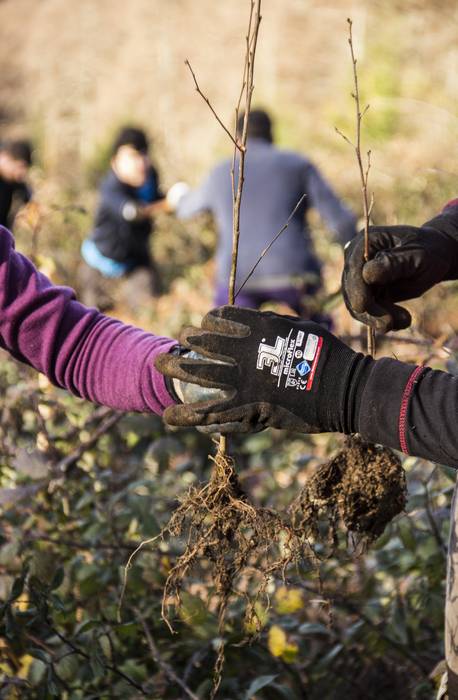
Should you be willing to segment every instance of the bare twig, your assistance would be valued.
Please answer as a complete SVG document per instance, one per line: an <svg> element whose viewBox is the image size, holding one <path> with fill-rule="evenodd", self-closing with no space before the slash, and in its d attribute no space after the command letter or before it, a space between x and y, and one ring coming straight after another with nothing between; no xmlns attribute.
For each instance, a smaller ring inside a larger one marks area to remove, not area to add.
<svg viewBox="0 0 458 700"><path fill-rule="evenodd" d="M239 145L236 140L217 113L213 107L209 99L202 91L199 85L195 74L188 59L185 59L185 65L189 68L195 85L195 89L205 102L220 125L232 141L234 145L235 149L239 149Z"/></svg>
<svg viewBox="0 0 458 700"><path fill-rule="evenodd" d="M196 90L205 102L218 122L230 139L234 147L231 172L231 176L233 203L233 223L232 256L228 295L230 304L234 304L235 298L235 287L240 229L240 211L244 180L245 159L248 127L248 118L251 106L251 101L254 88L254 67L258 35L261 18L261 0L250 0L250 12L246 37L246 47L241 89L235 109L235 115L234 136L229 130L217 113L207 96L202 91L188 59L185 62L191 73ZM238 134L238 119L243 96L245 96L244 107L244 121L241 135ZM219 450L223 455L227 452L227 438L222 435L219 442ZM237 188L235 181L237 154L239 155Z"/></svg>
<svg viewBox="0 0 458 700"><path fill-rule="evenodd" d="M371 151L367 151L367 161L366 168L364 168L361 151L361 124L364 116L369 108L367 104L362 112L361 110L357 66L357 61L355 57L354 51L352 31L352 21L348 18L349 36L348 40L350 48L353 68L354 88L353 99L354 97L356 112L356 145L355 150L360 174L362 190L364 217L364 256L366 263L370 258L369 243L370 208L372 210L373 202L369 205L367 184L368 186L368 178L371 165L370 159ZM369 325L367 328L367 346L368 354L374 356L375 354L375 332Z"/></svg>
<svg viewBox="0 0 458 700"><path fill-rule="evenodd" d="M23 535L23 543L34 542L47 542L58 546L67 547L84 551L112 551L117 552L120 550L132 551L133 548L136 547L136 543L132 542L127 542L114 544L110 544L101 542L91 543L87 543L83 541L63 538L54 538L48 535L37 533L28 532Z"/></svg>
<svg viewBox="0 0 458 700"><path fill-rule="evenodd" d="M124 413L118 412L110 411L87 441L81 443L75 450L60 461L53 470L58 473L65 473L87 450L92 449L101 437L105 434L120 420Z"/></svg>
<svg viewBox="0 0 458 700"><path fill-rule="evenodd" d="M160 653L145 619L138 608L134 607L133 609L144 631L147 642L150 650L151 656L154 661L161 669L172 683L174 683L181 688L188 698L192 700L199 700L198 696L194 694L184 681L179 677L171 666L162 658Z"/></svg>
<svg viewBox="0 0 458 700"><path fill-rule="evenodd" d="M257 42L261 17L261 0L251 0L248 30L246 37L246 50L241 92L235 111L235 141L237 145L234 149L231 174L233 201L232 253L228 295L229 304L235 304L235 289L240 231L240 214L244 180L246 149L248 130L248 122L254 85L254 67ZM239 139L237 132L240 106L244 94L245 96L244 115L242 133ZM219 451L224 455L227 449L227 436L220 436ZM235 174L237 151L238 149L239 155L237 188L235 184Z"/></svg>
<svg viewBox="0 0 458 700"><path fill-rule="evenodd" d="M76 654L88 660L91 660L91 656L76 645L69 639L63 635L53 626L49 626L50 631L55 635L64 643ZM104 668L111 671L122 678L137 690L143 695L146 696L147 694L137 682L115 666L103 663Z"/></svg>
<svg viewBox="0 0 458 700"><path fill-rule="evenodd" d="M240 138L237 188L235 192L233 206L233 228L231 269L229 283L229 304L234 304L239 240L240 236L240 212L244 181L246 147L248 132L248 122L254 85L254 66L258 35L261 18L261 0L251 0L251 5L249 25L249 31L252 35L247 34L244 77L245 88L241 90L245 94L244 117L242 131ZM235 188L235 183L233 179L233 192Z"/></svg>
<svg viewBox="0 0 458 700"><path fill-rule="evenodd" d="M356 156L361 182L361 187L363 204L364 222L364 258L367 262L370 256L369 243L369 233L370 217L373 206L373 194L369 199L368 190L368 181L371 164L371 152L369 149L366 154L366 163L364 164L361 148L361 124L363 119L369 108L369 103L362 110L361 106L357 67L357 60L355 56L352 29L352 21L349 17L347 20L349 34L348 41L350 48L353 72L354 90L352 94L355 103L356 117L356 138L354 143L344 134L340 130L336 128L337 133L354 149ZM375 332L371 327L367 326L367 350L369 355L375 356Z"/></svg>
<svg viewBox="0 0 458 700"><path fill-rule="evenodd" d="M303 194L295 206L284 225L275 235L268 245L263 250L255 263L235 294L234 298L236 299L238 295L252 276L257 267L273 245L284 231L287 229L291 221L299 208L306 197L306 194Z"/></svg>

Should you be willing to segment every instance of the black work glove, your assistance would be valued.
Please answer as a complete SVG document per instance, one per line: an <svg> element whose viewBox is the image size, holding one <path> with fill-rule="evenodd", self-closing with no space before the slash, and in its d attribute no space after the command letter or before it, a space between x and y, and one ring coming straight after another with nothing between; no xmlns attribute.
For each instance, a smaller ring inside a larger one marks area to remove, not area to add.
<svg viewBox="0 0 458 700"><path fill-rule="evenodd" d="M332 431L353 432L361 395L373 360L353 351L320 325L297 318L231 306L224 306L209 312L202 321L202 328L186 328L179 339L182 344L208 359L190 359L179 355L163 354L158 356L155 363L157 369L167 376L204 386L225 390L226 395L195 403L170 406L164 413L165 421L174 426L210 426L221 433L258 431L268 426L310 433Z"/></svg>
<svg viewBox="0 0 458 700"><path fill-rule="evenodd" d="M382 332L407 328L411 322L411 314L396 303L418 297L439 282L456 278L458 270L458 229L450 216L443 214L419 228L408 226L369 227L369 262L364 262L364 232L359 233L346 247L342 286L345 303L354 318Z"/></svg>

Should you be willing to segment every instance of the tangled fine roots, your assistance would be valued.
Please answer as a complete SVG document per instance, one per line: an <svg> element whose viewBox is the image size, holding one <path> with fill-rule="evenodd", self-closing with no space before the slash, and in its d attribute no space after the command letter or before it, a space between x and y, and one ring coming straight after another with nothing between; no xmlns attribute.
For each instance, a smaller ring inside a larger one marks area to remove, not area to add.
<svg viewBox="0 0 458 700"><path fill-rule="evenodd" d="M232 458L218 451L214 461L214 468L210 481L203 487L190 489L169 521L165 531L172 536L184 538L186 542L185 550L178 558L174 566L170 571L164 586L162 616L171 629L167 609L169 601L173 599L179 605L183 580L192 568L203 559L211 562L213 582L219 603L219 631L223 635L228 603L231 595L244 595L247 601L246 618L255 628L258 622L254 604L264 593L271 576L278 574L283 575L288 565L303 558L303 547L302 538L297 536L290 524L278 514L270 509L257 507L250 503L240 484ZM220 683L225 654L224 643L220 647L214 670L214 680L211 698L215 697ZM258 579L255 593L251 598L248 594L236 589L242 575L250 574Z"/></svg>
<svg viewBox="0 0 458 700"><path fill-rule="evenodd" d="M406 502L406 482L404 470L398 457L389 449L365 442L357 437L352 437L347 440L343 449L333 458L321 466L307 482L291 510L296 527L302 527L306 533L315 537L319 536L318 523L323 516L328 519L335 539L337 525L340 519L348 531L355 534L368 545L380 536L389 522L404 509Z"/></svg>
<svg viewBox="0 0 458 700"><path fill-rule="evenodd" d="M182 581L191 568L204 558L213 563L212 572L215 589L221 602L220 617L224 611L238 577L262 557L268 557L267 565L258 571L252 568L253 573L260 574L265 588L270 575L283 570L290 563L301 558L302 544L289 523L273 510L256 506L250 503L239 482L233 459L219 451L214 459L215 466L210 481L202 488L192 487L185 496L166 527L166 531L173 536L187 539L185 551L179 556L166 581L164 592L163 616L167 622L166 603L168 598L173 597L179 601Z"/></svg>
<svg viewBox="0 0 458 700"><path fill-rule="evenodd" d="M284 579L289 565L309 561L317 573L320 584L319 563L323 555L317 556L315 544L331 540L334 549L338 542L337 534L340 522L366 545L374 541L394 517L404 509L406 498L405 474L399 459L389 450L352 436L336 456L318 468L290 508L289 517L284 517L270 509L253 505L241 487L232 458L218 450L210 480L206 485L190 488L159 535L141 543L128 559L120 602L121 607L127 580L127 573L133 559L143 546L167 535L185 541L184 549L169 572L163 591L162 616L172 631L168 610L170 605L180 606L180 595L185 581L192 570L208 561L217 598L220 636L224 639L226 615L229 601L234 597L242 597L246 601L245 619L251 629L261 628L261 621L257 618L256 603L266 595L269 582L276 577ZM225 654L224 642L221 642L216 660L211 698L216 696L221 680ZM323 520L330 526L323 529Z"/></svg>

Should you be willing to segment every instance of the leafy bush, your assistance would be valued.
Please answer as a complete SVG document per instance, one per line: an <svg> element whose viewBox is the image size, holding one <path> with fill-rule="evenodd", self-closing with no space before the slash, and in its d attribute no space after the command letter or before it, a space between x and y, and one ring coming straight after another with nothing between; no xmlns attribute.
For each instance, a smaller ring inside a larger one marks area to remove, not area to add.
<svg viewBox="0 0 458 700"><path fill-rule="evenodd" d="M116 618L125 561L141 540L155 536L188 485L205 479L210 466L206 455L214 449L209 439L194 431L167 432L157 417L133 415L118 416L107 409L96 408L54 388L27 369L5 358L0 365L0 382L3 399L0 438L2 458L0 500L2 520L0 547L1 650L2 697L9 698L169 698L187 697L184 686L198 698L208 697L212 667L219 644L211 577L205 566L191 573L180 610L174 612L174 636L161 619L162 588L180 542L156 542L139 553L129 573L121 621ZM367 554L357 553L342 540L337 552L324 554L319 573L311 563L286 574L286 582L272 580L269 588L270 606L260 600L257 611L262 628L256 640L248 642L241 615L242 601L232 606L225 631L227 658L220 698L342 698L433 697L429 674L442 655L445 542L449 498L454 484L446 471L411 457L406 462L410 495L407 513L396 520ZM283 510L296 495L305 479L339 442L332 436L298 436L272 431L250 437L233 445L245 488L257 502Z"/></svg>

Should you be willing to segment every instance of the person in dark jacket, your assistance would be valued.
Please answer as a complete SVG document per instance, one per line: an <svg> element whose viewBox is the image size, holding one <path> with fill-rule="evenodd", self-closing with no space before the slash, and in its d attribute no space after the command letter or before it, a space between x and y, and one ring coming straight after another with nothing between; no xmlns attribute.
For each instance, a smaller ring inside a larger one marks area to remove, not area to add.
<svg viewBox="0 0 458 700"><path fill-rule="evenodd" d="M32 149L29 141L19 140L10 140L0 144L0 225L12 227L15 216L20 206L29 202L32 196L32 192L27 180L27 175L32 163Z"/></svg>
<svg viewBox="0 0 458 700"><path fill-rule="evenodd" d="M315 253L306 214L315 207L326 223L335 233L343 245L356 234L356 218L336 195L319 171L307 158L297 153L278 149L273 143L271 118L262 110L253 110L248 117L248 138L244 187L241 208L241 228L236 289L241 285L263 250L283 226L303 195L305 196L290 222L288 228L276 242L270 253L263 260L237 297L237 305L255 308L268 301L283 301L299 314L307 314L303 302L304 295L314 295L320 286L320 261ZM210 211L215 219L218 231L217 263L215 305L226 304L232 252L232 223L233 205L230 173L232 162L228 159L216 165L198 189L186 192L180 182L170 190L168 199L179 218L187 219L203 211ZM239 122L239 132L243 124L243 114Z"/></svg>
<svg viewBox="0 0 458 700"><path fill-rule="evenodd" d="M376 360L354 351L320 325L297 318L224 305L212 311L203 319L202 327L184 329L181 339L183 348L200 354L200 359L182 353L160 355L155 364L163 373L179 382L194 383L217 392L205 399L174 405L165 411L165 420L175 426L201 426L224 433L258 431L269 426L309 433L336 431L347 434L358 432L365 439L443 464L458 468L458 376L386 358ZM369 236L371 261L364 263L364 237L362 232L347 246L343 279L343 292L348 309L354 317L380 330L401 329L410 325L410 314L398 303L418 296L440 281L458 279L458 200L454 200L437 216L419 228L408 226L372 227ZM186 390L177 393L186 401Z"/></svg>
<svg viewBox="0 0 458 700"><path fill-rule="evenodd" d="M100 284L101 280L127 278L129 282L127 289L133 305L148 303L149 298L160 293L159 275L151 255L149 241L152 230L152 217L162 206L163 199L158 180L158 176L148 157L149 144L145 133L138 128L126 127L119 132L114 144L110 170L100 187L100 198L95 217L94 228L89 238L84 241L81 250L82 256L92 273L87 275L88 284L83 282L84 298L87 303L97 305L101 303L99 287L107 289L107 285Z"/></svg>

